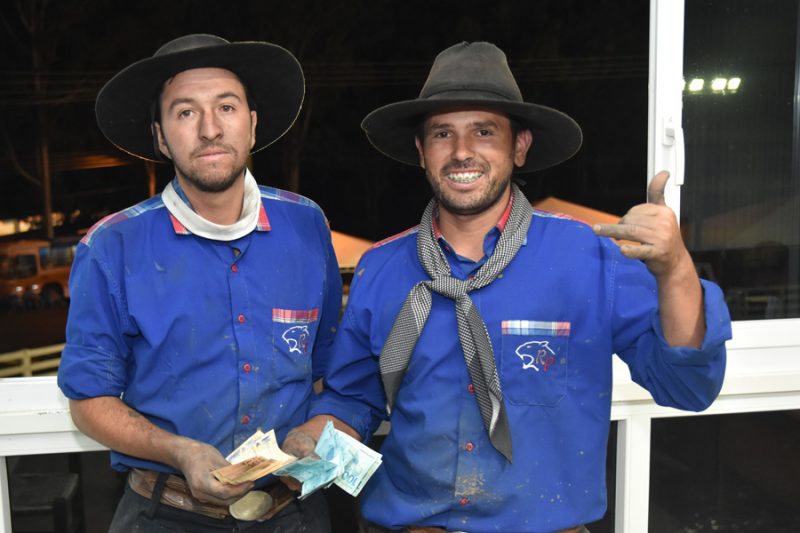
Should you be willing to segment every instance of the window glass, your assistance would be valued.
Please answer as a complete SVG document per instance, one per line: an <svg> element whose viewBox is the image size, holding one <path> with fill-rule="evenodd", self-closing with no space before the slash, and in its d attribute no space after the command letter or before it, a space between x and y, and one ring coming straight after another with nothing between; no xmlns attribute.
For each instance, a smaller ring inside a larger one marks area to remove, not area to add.
<svg viewBox="0 0 800 533"><path fill-rule="evenodd" d="M649 526L649 533L702 533L707 532L770 533L794 533L800 530L800 511L797 504L800 500L800 465L796 451L800 445L800 411L786 411L726 415L654 419L652 425L652 433Z"/></svg>
<svg viewBox="0 0 800 533"><path fill-rule="evenodd" d="M798 111L796 103L798 1L794 0L693 0L686 3L685 19L684 100L683 121L686 145L686 180L681 197L682 228L700 274L722 285L734 320L800 317L798 290L800 235L800 186L798 175Z"/></svg>

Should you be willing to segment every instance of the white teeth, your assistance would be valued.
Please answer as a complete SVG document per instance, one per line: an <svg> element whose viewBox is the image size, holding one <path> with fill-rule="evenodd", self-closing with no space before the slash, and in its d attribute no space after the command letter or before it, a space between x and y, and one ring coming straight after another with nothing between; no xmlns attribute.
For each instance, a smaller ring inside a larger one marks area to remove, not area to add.
<svg viewBox="0 0 800 533"><path fill-rule="evenodd" d="M456 173L450 173L446 175L446 178L452 181L459 183L468 183L472 182L476 180L484 174L481 172L458 172Z"/></svg>

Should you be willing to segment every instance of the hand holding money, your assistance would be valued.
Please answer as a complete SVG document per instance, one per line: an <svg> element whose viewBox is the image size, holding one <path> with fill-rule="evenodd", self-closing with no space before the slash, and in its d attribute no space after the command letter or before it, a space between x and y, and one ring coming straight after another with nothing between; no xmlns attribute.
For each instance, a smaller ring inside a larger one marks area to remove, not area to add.
<svg viewBox="0 0 800 533"><path fill-rule="evenodd" d="M319 489L335 483L351 495L356 496L381 463L381 455L347 434L335 429L331 422L327 422L316 446L309 455L300 459L283 451L277 445L273 429L266 433L259 430L227 457L232 464L211 472L222 483L234 484L255 480L272 473L277 475L293 477L302 483L301 499Z"/></svg>
<svg viewBox="0 0 800 533"><path fill-rule="evenodd" d="M277 444L274 430L264 433L259 429L226 458L231 464L213 471L212 473L220 482L228 484L236 484L248 481L254 481L276 471L281 467L297 460L294 456L284 453Z"/></svg>
<svg viewBox="0 0 800 533"><path fill-rule="evenodd" d="M193 496L200 501L220 505L226 505L235 501L252 488L253 483L248 481L240 483L221 483L209 473L213 469L227 464L226 460L214 446L183 437L184 445L176 448L176 459L178 466L185 478Z"/></svg>
<svg viewBox="0 0 800 533"><path fill-rule="evenodd" d="M339 473L333 482L352 496L357 496L372 475L382 463L382 455L345 433L335 429L330 420L326 425L315 448L315 452L323 460L336 464L339 468Z"/></svg>

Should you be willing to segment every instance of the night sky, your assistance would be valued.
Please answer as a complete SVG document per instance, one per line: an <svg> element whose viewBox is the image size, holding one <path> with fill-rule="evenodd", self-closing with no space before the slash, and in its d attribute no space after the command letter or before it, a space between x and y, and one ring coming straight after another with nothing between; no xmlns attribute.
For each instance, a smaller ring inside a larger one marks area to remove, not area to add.
<svg viewBox="0 0 800 533"><path fill-rule="evenodd" d="M574 117L584 129L584 146L575 158L553 169L526 175L525 194L532 200L550 195L619 214L643 200L646 169L648 3L641 0L599 0L505 1L499 2L390 0L318 2L313 0L208 2L204 1L141 2L8 0L0 5L2 60L0 67L0 181L0 218L31 216L42 212L41 189L31 181L38 176L36 156L45 133L53 163L53 209L79 215L70 230L86 226L99 217L142 200L148 195L144 164L117 151L98 131L92 109L98 88L118 70L151 54L164 43L185 33L214 33L232 41L265 40L284 46L297 56L306 72L307 92L300 118L287 136L253 158L253 172L260 183L290 189L289 170L295 164L299 173L299 192L314 199L325 210L333 229L375 240L416 224L430 193L421 170L389 160L372 148L359 126L364 115L383 104L417 97L436 53L458 41L492 41L505 51L526 100L554 107ZM117 157L122 166L88 169L74 168L86 155ZM172 176L171 166L158 165L158 191ZM39 52L38 68L34 64L34 48Z"/></svg>

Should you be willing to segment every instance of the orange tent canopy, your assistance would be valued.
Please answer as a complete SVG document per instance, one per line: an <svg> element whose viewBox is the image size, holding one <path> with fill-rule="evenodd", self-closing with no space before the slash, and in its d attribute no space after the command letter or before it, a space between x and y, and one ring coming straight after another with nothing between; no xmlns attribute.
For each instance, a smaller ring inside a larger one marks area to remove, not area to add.
<svg viewBox="0 0 800 533"><path fill-rule="evenodd" d="M617 215L612 214L566 201L552 196L532 203L532 206L536 209L556 213L565 214L589 224L604 223L617 223L621 217Z"/></svg>
<svg viewBox="0 0 800 533"><path fill-rule="evenodd" d="M336 231L331 231L332 241L338 263L341 270L354 270L360 258L373 244L373 242Z"/></svg>
<svg viewBox="0 0 800 533"><path fill-rule="evenodd" d="M576 219L591 225L596 224L615 224L619 222L620 216L570 202L552 196L532 203L534 208L539 210L568 215ZM638 244L631 241L614 239L617 244Z"/></svg>

